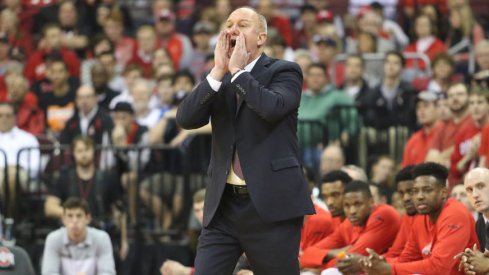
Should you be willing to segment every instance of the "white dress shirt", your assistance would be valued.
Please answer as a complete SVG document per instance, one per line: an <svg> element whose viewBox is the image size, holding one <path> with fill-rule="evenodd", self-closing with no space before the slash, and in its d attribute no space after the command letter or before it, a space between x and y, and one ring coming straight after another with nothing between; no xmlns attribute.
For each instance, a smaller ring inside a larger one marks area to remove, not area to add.
<svg viewBox="0 0 489 275"><path fill-rule="evenodd" d="M7 158L7 165L12 166L16 165L19 151L24 148L39 148L39 143L35 136L21 129L14 127L8 132L0 132L0 148L5 154ZM19 166L30 172L30 177L36 177L40 167L40 153L38 149L32 150L23 150L19 159ZM5 162L3 154L0 152L0 168L5 167Z"/></svg>

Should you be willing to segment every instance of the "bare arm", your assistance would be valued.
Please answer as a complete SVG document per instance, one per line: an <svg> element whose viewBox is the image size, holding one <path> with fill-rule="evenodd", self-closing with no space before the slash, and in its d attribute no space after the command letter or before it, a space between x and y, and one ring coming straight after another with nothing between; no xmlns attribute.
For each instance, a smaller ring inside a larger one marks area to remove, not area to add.
<svg viewBox="0 0 489 275"><path fill-rule="evenodd" d="M44 210L46 217L52 218L59 219L61 218L63 213L63 209L61 205L61 199L55 196L49 195L46 199L44 206Z"/></svg>

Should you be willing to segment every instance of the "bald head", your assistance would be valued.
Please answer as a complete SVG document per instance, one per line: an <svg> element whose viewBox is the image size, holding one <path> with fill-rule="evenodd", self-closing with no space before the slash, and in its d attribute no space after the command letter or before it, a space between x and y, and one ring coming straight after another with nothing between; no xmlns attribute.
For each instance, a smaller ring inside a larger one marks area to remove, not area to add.
<svg viewBox="0 0 489 275"><path fill-rule="evenodd" d="M464 186L468 197L470 202L475 210L481 213L483 213L486 218L489 218L489 169L480 167L470 170L466 175L464 181Z"/></svg>
<svg viewBox="0 0 489 275"><path fill-rule="evenodd" d="M345 160L344 157L343 152L340 146L334 145L329 145L329 146L325 148L321 156L321 165L320 169L321 175L327 174L329 172L333 170L338 170L342 168L344 164Z"/></svg>
<svg viewBox="0 0 489 275"><path fill-rule="evenodd" d="M84 114L84 115L88 115L97 105L97 100L94 88L92 86L88 85L83 85L78 88L76 95L76 99L75 99L78 110Z"/></svg>

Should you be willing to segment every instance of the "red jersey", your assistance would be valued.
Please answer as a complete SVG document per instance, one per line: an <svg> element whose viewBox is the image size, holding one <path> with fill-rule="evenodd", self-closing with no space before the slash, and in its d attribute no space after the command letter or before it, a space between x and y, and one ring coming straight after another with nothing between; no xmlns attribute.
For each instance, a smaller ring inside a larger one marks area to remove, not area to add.
<svg viewBox="0 0 489 275"><path fill-rule="evenodd" d="M301 234L300 248L302 251L328 236L333 232L335 228L333 224L333 219L330 212L326 211L319 206L315 205L316 214L306 216L302 229Z"/></svg>
<svg viewBox="0 0 489 275"><path fill-rule="evenodd" d="M479 245L478 239L475 229L475 221L464 205L452 198L446 201L436 222L434 225L428 215L417 215L413 224L412 230L405 247L401 254L396 261L391 261L392 271L392 275L433 274L463 275L463 271L458 271L458 261L453 257L467 248L472 248L475 244Z"/></svg>
<svg viewBox="0 0 489 275"><path fill-rule="evenodd" d="M486 158L486 167L489 166L487 162L489 159L489 124L487 124L482 128L481 138L479 150L479 156L485 156Z"/></svg>
<svg viewBox="0 0 489 275"><path fill-rule="evenodd" d="M441 128L441 124L437 124L432 128L430 132L427 132L423 129L421 129L412 135L407 142L405 146L402 163L402 167L419 164L424 162L427 154L432 144L434 138L437 133Z"/></svg>
<svg viewBox="0 0 489 275"><path fill-rule="evenodd" d="M424 52L420 52L417 48L417 44L416 41L410 44L405 48L404 52L407 53L414 52L426 54L430 60L431 62L435 56L439 53L444 52L446 51L446 47L444 43L440 40L437 38L435 38L432 43ZM427 64L420 59L407 59L406 62L406 68L418 68L421 70L425 70L427 66Z"/></svg>
<svg viewBox="0 0 489 275"><path fill-rule="evenodd" d="M419 8L419 6L432 5L438 7L439 10L444 14L446 14L448 10L447 5L447 0L402 0L401 4L400 6L416 8Z"/></svg>
<svg viewBox="0 0 489 275"><path fill-rule="evenodd" d="M25 77L30 81L31 85L33 82L41 80L45 78L46 67L46 63L44 61L44 57L49 54L48 50L41 49L34 52L29 58L26 64L24 70ZM71 50L65 49L60 49L59 51L61 56L67 67L70 75L74 77L78 78L80 73L80 62L75 52Z"/></svg>
<svg viewBox="0 0 489 275"><path fill-rule="evenodd" d="M365 225L363 226L353 226L347 218L346 220L329 236L305 250L300 259L301 268L310 267L320 267L324 265L323 261L330 249L335 249L344 247L349 245L353 246L347 251L350 253L356 253L366 255L365 248L370 248L374 250L378 253L383 253L390 247L394 240L399 229L401 218L397 211L391 206L384 204L379 204L374 207ZM327 266L334 266L335 261L330 261Z"/></svg>
<svg viewBox="0 0 489 275"><path fill-rule="evenodd" d="M39 135L44 133L45 125L45 116L43 111L38 105L38 100L36 96L31 92L29 92L25 95L23 100L18 107L16 117L16 124L19 128L28 132L34 135ZM0 92L0 102L5 102L10 100L7 92L4 93Z"/></svg>
<svg viewBox="0 0 489 275"><path fill-rule="evenodd" d="M415 220L416 215L413 216L405 215L401 218L401 223L400 228L392 245L389 249L383 256L387 258L395 258L401 255L401 251L402 252L404 248L408 238L412 230L412 227Z"/></svg>
<svg viewBox="0 0 489 275"><path fill-rule="evenodd" d="M471 123L472 119L470 115L469 114L458 123L456 123L452 120L447 121L442 123L439 130L433 139L432 144L430 149L435 149L440 151L444 151L454 145L455 137L460 130L468 124Z"/></svg>
<svg viewBox="0 0 489 275"><path fill-rule="evenodd" d="M477 127L473 120L469 120L471 122L464 126L455 137L454 150L451 156L450 168L449 181L450 186L454 186L461 181L463 175L468 171L471 166L471 162L468 162L462 171L457 170L457 166L458 162L463 158L468 151L472 145L472 138L481 132L481 128Z"/></svg>

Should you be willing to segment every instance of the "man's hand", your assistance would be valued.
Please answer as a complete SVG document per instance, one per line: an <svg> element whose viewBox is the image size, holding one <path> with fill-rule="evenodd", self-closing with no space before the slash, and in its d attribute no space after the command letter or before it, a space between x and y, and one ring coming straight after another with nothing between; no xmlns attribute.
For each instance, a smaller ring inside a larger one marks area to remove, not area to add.
<svg viewBox="0 0 489 275"><path fill-rule="evenodd" d="M250 53L248 51L246 46L246 42L244 34L240 32L236 40L235 48L234 49L229 61L229 65L228 67L231 74L233 74L240 70L244 69L244 68L247 64L250 57Z"/></svg>
<svg viewBox="0 0 489 275"><path fill-rule="evenodd" d="M125 260L128 254L129 250L129 245L127 241L121 241L121 246L119 251L119 255L121 259L121 260Z"/></svg>
<svg viewBox="0 0 489 275"><path fill-rule="evenodd" d="M360 260L362 267L363 271L364 271L369 274L382 275L391 275L392 271L391 270L391 266L386 262L384 257L383 256L379 256L375 251L369 248L365 249L369 253L369 257L365 257Z"/></svg>
<svg viewBox="0 0 489 275"><path fill-rule="evenodd" d="M166 260L163 264L160 269L160 273L163 275L190 275L191 273L191 269L190 267L186 267L181 264L178 262L171 260Z"/></svg>
<svg viewBox="0 0 489 275"><path fill-rule="evenodd" d="M239 271L235 274L240 275L253 275L254 273L250 270L249 270L244 269Z"/></svg>
<svg viewBox="0 0 489 275"><path fill-rule="evenodd" d="M489 273L489 260L488 256L483 253L478 249L475 243L473 249L468 248L463 252L455 256L456 260L458 258L462 259L459 265L459 271L464 270L465 274L469 275L484 274Z"/></svg>
<svg viewBox="0 0 489 275"><path fill-rule="evenodd" d="M341 273L346 274L356 274L362 271L361 260L367 257L356 254L349 254L345 257L340 259L336 262L336 266Z"/></svg>
<svg viewBox="0 0 489 275"><path fill-rule="evenodd" d="M112 131L112 143L117 146L125 146L126 144L127 134L123 126L121 125L115 125Z"/></svg>
<svg viewBox="0 0 489 275"><path fill-rule="evenodd" d="M217 43L214 52L214 66L210 73L210 76L217 81L221 81L224 76L228 71L229 62L229 58L228 53L230 49L230 41L231 35L226 31L222 31L219 35Z"/></svg>

